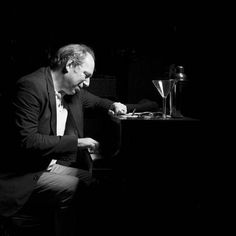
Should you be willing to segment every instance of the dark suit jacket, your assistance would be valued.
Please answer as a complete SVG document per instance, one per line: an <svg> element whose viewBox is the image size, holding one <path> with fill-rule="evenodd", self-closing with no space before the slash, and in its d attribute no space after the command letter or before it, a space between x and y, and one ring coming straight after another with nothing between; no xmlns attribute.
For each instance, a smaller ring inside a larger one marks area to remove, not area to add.
<svg viewBox="0 0 236 236"><path fill-rule="evenodd" d="M15 138L15 141L13 149L18 151L13 155L9 155L4 167L0 175L0 215L10 215L17 211L27 200L35 185L40 174L45 170L52 159L56 159L62 161L70 163L75 162L80 159L81 151L78 152L77 145L77 137L83 137L83 109L86 107L99 107L108 110L113 101L96 96L82 89L81 91L72 96L66 95L64 98L73 119L75 128L75 132L71 134L66 134L63 136L56 136L56 104L54 88L49 68L42 68L37 71L20 79L16 85L16 95L13 100L13 114L14 126L13 130Z"/></svg>

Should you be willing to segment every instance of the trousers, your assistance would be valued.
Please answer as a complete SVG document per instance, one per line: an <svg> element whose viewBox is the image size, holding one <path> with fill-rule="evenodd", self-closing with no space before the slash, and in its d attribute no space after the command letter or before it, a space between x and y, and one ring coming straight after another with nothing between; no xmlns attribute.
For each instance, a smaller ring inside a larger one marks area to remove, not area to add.
<svg viewBox="0 0 236 236"><path fill-rule="evenodd" d="M34 209L34 212L47 216L50 213L52 213L52 221L50 223L56 236L74 236L78 230L77 228L80 227L80 222L82 228L87 215L86 210L88 204L89 206L89 193L88 189L93 185L93 178L91 173L85 170L65 166L57 164L54 164L50 171L46 171L41 174L38 179L37 184L30 198L26 204L24 210L30 209Z"/></svg>

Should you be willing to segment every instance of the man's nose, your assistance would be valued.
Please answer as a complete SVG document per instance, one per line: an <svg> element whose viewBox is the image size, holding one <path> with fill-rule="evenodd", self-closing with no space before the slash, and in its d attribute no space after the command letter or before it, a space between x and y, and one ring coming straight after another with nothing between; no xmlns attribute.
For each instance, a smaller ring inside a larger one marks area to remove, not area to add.
<svg viewBox="0 0 236 236"><path fill-rule="evenodd" d="M87 78L83 83L85 87L88 87L90 84L90 78Z"/></svg>

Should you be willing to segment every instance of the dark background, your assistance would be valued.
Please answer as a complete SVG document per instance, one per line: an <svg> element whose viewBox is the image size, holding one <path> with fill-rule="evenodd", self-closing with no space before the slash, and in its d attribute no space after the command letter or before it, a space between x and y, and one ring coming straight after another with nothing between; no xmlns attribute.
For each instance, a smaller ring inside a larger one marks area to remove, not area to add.
<svg viewBox="0 0 236 236"><path fill-rule="evenodd" d="M135 103L144 98L157 101L161 104L160 97L150 80L158 78L166 78L170 65L175 64L184 66L188 81L185 91L184 100L185 115L194 118L200 118L200 110L202 95L200 84L203 77L200 67L201 63L198 21L201 15L195 18L195 5L187 6L179 2L174 4L166 1L166 5L156 2L151 4L147 1L130 3L121 1L105 3L95 3L91 1L86 5L79 1L75 3L58 1L57 6L34 2L30 5L23 6L21 2L6 9L2 8L4 15L1 19L1 78L0 88L2 116L5 108L8 108L5 102L11 96L15 81L22 76L32 72L42 66L46 66L50 55L59 47L71 43L85 43L94 49L96 56L96 70L93 77L99 79L116 79L116 89L115 98L121 102L130 103ZM201 150L201 144L197 143L200 147L196 152L183 141L194 142L199 142L198 138L192 130L184 129L192 135L186 135L181 129L172 136L175 145L178 149L177 153L181 152L190 153L192 162L196 161L192 176L197 172L192 186L194 197L189 197L188 201L195 199L198 205L201 200L199 190L202 180L196 180L202 173L198 168L203 162L198 154ZM11 135L5 122L1 122L7 131ZM6 141L9 147L9 139L2 135ZM156 140L151 137L152 143ZM193 159L194 153L197 158ZM191 171L188 166L186 170ZM105 127L109 127L108 122ZM89 128L94 129L94 125ZM96 128L98 123L96 119ZM97 132L97 128L93 132Z"/></svg>
<svg viewBox="0 0 236 236"><path fill-rule="evenodd" d="M4 71L1 84L1 94L11 94L12 87L16 79L41 67L47 65L49 56L59 47L69 43L85 43L94 49L96 56L96 70L93 77L106 79L115 78L116 82L116 92L115 97L122 102L135 103L142 99L146 98L160 102L160 97L151 82L152 79L167 77L170 64L183 65L189 81L185 90L186 115L200 118L200 90L199 82L198 31L196 19L194 19L194 12L195 6L189 6L178 3L168 3L164 4L144 2L139 3L115 2L111 1L108 3L90 3L86 4L70 2L54 5L33 3L25 6L21 4L15 5L6 9L7 16L2 19L2 37L4 41L2 58Z"/></svg>

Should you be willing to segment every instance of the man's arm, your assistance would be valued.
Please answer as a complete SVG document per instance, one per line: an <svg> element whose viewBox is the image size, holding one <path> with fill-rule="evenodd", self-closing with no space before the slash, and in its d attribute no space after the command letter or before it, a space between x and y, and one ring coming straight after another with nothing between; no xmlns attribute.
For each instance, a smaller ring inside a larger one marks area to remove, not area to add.
<svg viewBox="0 0 236 236"><path fill-rule="evenodd" d="M102 108L106 110L110 113L117 114L126 114L127 110L127 106L119 102L116 102L106 98L102 98L91 93L85 90L81 90L81 96L83 104L85 108L97 107Z"/></svg>

